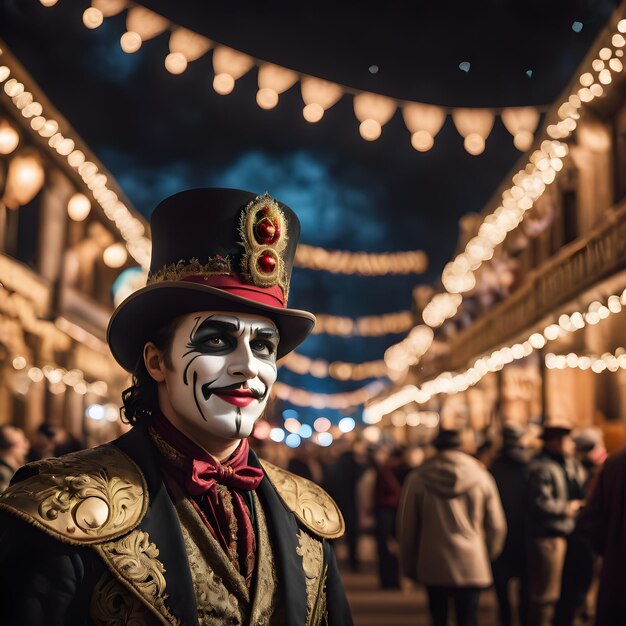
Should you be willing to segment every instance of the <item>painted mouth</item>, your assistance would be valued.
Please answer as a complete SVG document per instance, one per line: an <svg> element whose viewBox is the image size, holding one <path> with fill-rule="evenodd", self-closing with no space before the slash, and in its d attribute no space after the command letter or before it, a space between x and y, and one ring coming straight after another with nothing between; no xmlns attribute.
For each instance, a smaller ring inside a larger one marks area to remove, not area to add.
<svg viewBox="0 0 626 626"><path fill-rule="evenodd" d="M254 400L261 401L265 395L251 388L243 387L241 383L237 383L229 386L218 388L211 388L209 384L202 385L202 392L205 402L211 395L215 395L224 401L238 407L248 407Z"/></svg>

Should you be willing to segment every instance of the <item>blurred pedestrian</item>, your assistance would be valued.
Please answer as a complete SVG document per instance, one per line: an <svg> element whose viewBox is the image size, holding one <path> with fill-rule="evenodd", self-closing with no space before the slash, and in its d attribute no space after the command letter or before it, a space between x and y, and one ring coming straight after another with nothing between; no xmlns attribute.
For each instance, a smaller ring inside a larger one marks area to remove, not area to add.
<svg viewBox="0 0 626 626"><path fill-rule="evenodd" d="M324 487L331 495L341 510L345 523L345 535L348 551L348 561L351 571L358 572L360 565L358 549L359 529L359 520L357 496L358 483L368 466L367 451L367 443L362 440L355 440L349 449L342 453L329 470Z"/></svg>
<svg viewBox="0 0 626 626"><path fill-rule="evenodd" d="M30 448L30 444L23 431L19 428L9 425L4 425L0 427L0 492L4 491L9 485L11 479L17 470L26 463L28 453Z"/></svg>
<svg viewBox="0 0 626 626"><path fill-rule="evenodd" d="M595 428L587 428L579 431L574 437L575 449L576 457L586 470L585 493L587 498L591 494L601 469L608 456L600 430Z"/></svg>
<svg viewBox="0 0 626 626"><path fill-rule="evenodd" d="M513 623L509 595L510 580L517 579L519 583L519 591L516 604L520 624L526 624L528 612L528 597L526 567L526 559L524 547L524 498L520 496L526 491L527 471L530 453L521 443L525 431L523 427L513 424L505 424L502 431L502 447L490 469L497 485L506 518L508 531L503 551L493 564L494 585L498 601L499 615L501 626L509 626Z"/></svg>
<svg viewBox="0 0 626 626"><path fill-rule="evenodd" d="M429 600L429 608L434 626L447 626L449 599L454 601L457 626L476 626L480 592L493 583L490 561L495 559L502 549L506 534L506 521L494 479L476 459L462 451L460 432L455 430L440 430L434 442L437 453L408 475L403 489L398 517L398 534L401 574L426 586Z"/></svg>
<svg viewBox="0 0 626 626"><path fill-rule="evenodd" d="M30 450L28 457L28 462L37 461L55 456L55 428L46 422L42 422L34 433Z"/></svg>
<svg viewBox="0 0 626 626"><path fill-rule="evenodd" d="M578 616L590 623L594 613L601 571L601 558L590 550L587 542L578 533L574 532L568 538L568 546L565 561L561 592L555 613L554 626L572 626ZM596 428L587 428L578 431L574 438L576 457L586 470L586 479L584 487L585 498L587 501L595 488L598 477L607 458L607 452L603 441L602 432Z"/></svg>
<svg viewBox="0 0 626 626"><path fill-rule="evenodd" d="M402 484L407 472L407 467L404 461L404 450L400 448L391 448L382 445L374 454L374 461L376 474L374 492L374 505L375 531L378 559L378 568L380 584L383 589L400 589L400 583L396 536L396 517L401 495Z"/></svg>
<svg viewBox="0 0 626 626"><path fill-rule="evenodd" d="M555 608L560 595L562 576L567 547L567 538L574 529L576 516L583 503L585 475L584 470L574 456L574 444L571 434L571 426L564 424L549 424L544 426L542 434L543 448L530 462L529 471L526 525L530 602L528 626L552 626Z"/></svg>
<svg viewBox="0 0 626 626"><path fill-rule="evenodd" d="M573 534L587 551L587 572L590 577L595 554L601 555L603 560L596 610L595 626L623 626L626 620L626 595L624 591L624 582L626 578L626 449L609 457L598 477L597 483L586 506L582 509Z"/></svg>

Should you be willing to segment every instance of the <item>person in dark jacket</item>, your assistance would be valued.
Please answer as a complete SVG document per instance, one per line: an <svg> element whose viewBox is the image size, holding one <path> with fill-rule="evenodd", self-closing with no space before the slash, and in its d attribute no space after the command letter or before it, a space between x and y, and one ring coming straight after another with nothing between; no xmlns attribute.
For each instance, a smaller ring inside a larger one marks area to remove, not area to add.
<svg viewBox="0 0 626 626"><path fill-rule="evenodd" d="M265 409L277 374L277 359L293 350L312 331L314 316L287 306L291 269L299 234L299 222L291 209L268 196L230 189L194 189L167 198L154 211L151 222L153 246L148 284L122 302L113 314L106 339L119 365L133 372L132 385L122 393L123 413L133 429L109 444L24 466L0 498L0 623L15 626L62 626L127 624L192 626L259 625L353 626L330 540L342 536L343 522L337 506L319 486L258 458L247 442Z"/></svg>
<svg viewBox="0 0 626 626"><path fill-rule="evenodd" d="M602 469L588 501L581 511L572 534L578 548L575 563L580 580L588 586L591 580L597 555L603 557L596 609L595 626L623 626L626 619L626 595L624 591L624 582L626 578L626 449L609 456Z"/></svg>
<svg viewBox="0 0 626 626"><path fill-rule="evenodd" d="M571 435L571 427L563 424L545 424L542 435L544 443L542 451L530 462L526 506L526 524L530 604L528 620L528 626L551 626L557 601L560 595L562 576L567 546L567 537L574 530L576 516L583 502L585 477L583 468L574 458L574 445Z"/></svg>
<svg viewBox="0 0 626 626"><path fill-rule="evenodd" d="M339 506L345 521L345 538L348 554L348 563L351 571L356 572L360 570L359 545L359 537L360 533L357 494L357 487L368 466L368 459L366 453L366 441L356 439L348 450L343 451L329 469L323 485Z"/></svg>
<svg viewBox="0 0 626 626"><path fill-rule="evenodd" d="M503 551L492 565L501 626L510 626L512 622L511 607L509 599L509 582L514 579L519 580L519 592L517 602L518 615L520 624L526 624L528 612L528 597L526 567L526 558L524 546L524 527L525 503L522 495L526 491L528 463L530 459L530 452L519 443L525 431L520 425L508 424L503 427L501 451L492 464L490 470L496 482L506 518L508 531Z"/></svg>
<svg viewBox="0 0 626 626"><path fill-rule="evenodd" d="M396 541L396 516L401 494L402 484L408 472L408 468L404 462L403 452L401 448L390 449L383 445L374 454L374 461L376 474L374 488L374 503L375 531L377 547L379 576L380 584L383 589L400 589L399 568Z"/></svg>

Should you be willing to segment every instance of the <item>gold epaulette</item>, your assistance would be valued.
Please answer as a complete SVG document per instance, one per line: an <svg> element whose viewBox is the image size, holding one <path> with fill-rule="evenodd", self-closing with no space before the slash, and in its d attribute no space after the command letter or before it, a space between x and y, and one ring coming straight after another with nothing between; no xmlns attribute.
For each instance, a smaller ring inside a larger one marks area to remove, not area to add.
<svg viewBox="0 0 626 626"><path fill-rule="evenodd" d="M10 512L59 540L78 545L93 544L109 541L127 533L139 524L146 511L148 503L148 492L144 477L137 465L124 453L111 443L99 447L32 463L27 466L38 473L14 484L0 495L0 509Z"/></svg>
<svg viewBox="0 0 626 626"><path fill-rule="evenodd" d="M310 481L278 467L266 461L261 460L262 467L284 503L306 527L321 538L334 539L342 536L345 529L343 517L336 503L322 488Z"/></svg>

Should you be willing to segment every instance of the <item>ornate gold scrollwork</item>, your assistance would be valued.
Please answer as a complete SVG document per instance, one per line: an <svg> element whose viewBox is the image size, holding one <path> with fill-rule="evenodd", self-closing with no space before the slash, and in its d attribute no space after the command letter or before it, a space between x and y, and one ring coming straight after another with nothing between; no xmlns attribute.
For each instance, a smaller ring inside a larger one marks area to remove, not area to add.
<svg viewBox="0 0 626 626"><path fill-rule="evenodd" d="M108 444L94 449L78 452L56 459L47 459L30 465L38 470L37 474L13 485L0 496L0 508L7 510L61 540L79 544L91 544L112 539L129 531L139 523L145 513L148 501L145 480L140 470L131 459L113 445Z"/></svg>
<svg viewBox="0 0 626 626"><path fill-rule="evenodd" d="M321 487L310 481L286 471L262 459L261 464L266 474L287 506L305 526L320 537L330 539L341 537L345 529L344 520L338 507L334 501Z"/></svg>
<svg viewBox="0 0 626 626"><path fill-rule="evenodd" d="M167 596L166 590L165 569L162 563L158 559L159 551L155 544L151 542L147 533L136 529L127 535L113 541L96 545L96 549L117 579L144 601L151 610L168 624L176 626L181 622L171 614L166 604Z"/></svg>

